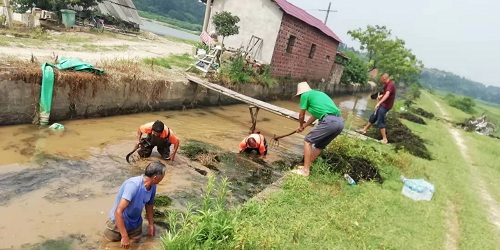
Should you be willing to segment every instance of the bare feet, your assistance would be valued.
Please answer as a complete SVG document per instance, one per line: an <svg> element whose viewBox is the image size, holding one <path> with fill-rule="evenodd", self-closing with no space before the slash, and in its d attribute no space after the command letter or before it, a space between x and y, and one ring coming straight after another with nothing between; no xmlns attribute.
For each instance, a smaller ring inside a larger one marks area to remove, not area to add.
<svg viewBox="0 0 500 250"><path fill-rule="evenodd" d="M362 129L359 129L355 131L357 132L364 135L366 134L366 131Z"/></svg>
<svg viewBox="0 0 500 250"><path fill-rule="evenodd" d="M290 171L295 174L301 175L306 177L309 176L309 172L304 171L304 170L299 167L299 169L294 170ZM301 167L303 168L302 165Z"/></svg>
<svg viewBox="0 0 500 250"><path fill-rule="evenodd" d="M379 141L383 144L387 144L388 142L386 138L385 140L383 139Z"/></svg>

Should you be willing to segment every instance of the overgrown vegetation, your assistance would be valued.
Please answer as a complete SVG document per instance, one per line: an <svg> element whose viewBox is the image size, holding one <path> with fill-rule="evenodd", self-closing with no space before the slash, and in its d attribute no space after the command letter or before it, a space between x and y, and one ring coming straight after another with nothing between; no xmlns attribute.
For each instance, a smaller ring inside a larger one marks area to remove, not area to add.
<svg viewBox="0 0 500 250"><path fill-rule="evenodd" d="M267 65L263 65L259 70L259 72L250 65L252 64L248 64L242 56L236 56L233 60L229 62L222 65L220 74L218 76L218 81L226 85L239 84L250 83L254 83L261 84L265 86L272 86L277 83L277 80L271 76L271 66Z"/></svg>
<svg viewBox="0 0 500 250"><path fill-rule="evenodd" d="M464 112L470 114L475 114L476 112L477 111L473 108L477 105L476 104L473 99L472 99L468 97L457 97L451 94L445 95L445 99L449 105L463 111Z"/></svg>
<svg viewBox="0 0 500 250"><path fill-rule="evenodd" d="M154 206L162 207L166 207L170 205L172 201L171 198L165 195L156 195L155 198L154 202Z"/></svg>
<svg viewBox="0 0 500 250"><path fill-rule="evenodd" d="M345 55L350 58L347 60L339 56L336 57L336 63L339 63L345 66L343 73L341 77L340 82L344 84L355 83L366 84L368 80L368 75L369 67L368 63L363 60L359 55L351 51L344 51Z"/></svg>
<svg viewBox="0 0 500 250"><path fill-rule="evenodd" d="M164 249L177 249L181 250L188 249L222 249L234 240L236 224L234 212L226 208L226 197L228 190L228 184L226 179L219 182L215 182L215 177L213 174L209 179L203 199L203 204L199 207L188 206L187 212L183 213L177 212L169 212L168 219L170 227L161 239L163 244Z"/></svg>

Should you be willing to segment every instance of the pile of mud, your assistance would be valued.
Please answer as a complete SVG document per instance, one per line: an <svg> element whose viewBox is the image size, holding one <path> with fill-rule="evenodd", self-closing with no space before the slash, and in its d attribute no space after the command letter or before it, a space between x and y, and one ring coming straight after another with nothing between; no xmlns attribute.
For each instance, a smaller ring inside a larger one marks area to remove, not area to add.
<svg viewBox="0 0 500 250"><path fill-rule="evenodd" d="M358 157L354 157L349 155L336 152L326 152L321 156L329 165L331 171L341 174L348 174L357 182L362 181L375 181L381 183L384 181L378 170L370 160L364 158Z"/></svg>
<svg viewBox="0 0 500 250"><path fill-rule="evenodd" d="M411 110L412 112L421 116L429 119L432 119L436 116L432 113L424 110L425 109L419 108L412 108Z"/></svg>
<svg viewBox="0 0 500 250"><path fill-rule="evenodd" d="M420 117L408 112L402 112L398 114L398 117L418 124L426 125L426 122Z"/></svg>
<svg viewBox="0 0 500 250"><path fill-rule="evenodd" d="M396 152L402 149L406 150L413 155L424 159L431 160L432 158L430 153L426 147L423 139L417 135L414 134L410 129L400 122L397 116L397 112L389 112L387 116L386 121L387 132L388 142L395 145ZM379 140L381 139L381 135L378 129L372 127L367 133L366 135L372 138Z"/></svg>

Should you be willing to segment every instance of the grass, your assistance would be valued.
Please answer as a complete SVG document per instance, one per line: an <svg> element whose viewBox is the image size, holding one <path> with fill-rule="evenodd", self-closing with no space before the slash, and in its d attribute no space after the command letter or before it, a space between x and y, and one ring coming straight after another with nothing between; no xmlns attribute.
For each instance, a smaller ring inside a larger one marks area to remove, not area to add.
<svg viewBox="0 0 500 250"><path fill-rule="evenodd" d="M445 185L443 188L450 200L458 205L458 215L461 227L461 233L460 248L465 249L495 249L495 244L500 240L498 236L494 234L494 229L488 221L486 214L485 208L480 200L475 188L475 180L472 179L468 165L464 160L460 152L456 146L450 146L454 142L447 130L446 125L442 124L433 125L427 128L435 131L421 131L432 143L431 147L437 157L437 162L432 164L434 170ZM491 163L478 162L477 150L481 147L480 143L485 143L490 144L491 138L484 137L474 141L466 133L462 133L463 137L467 142L467 146L472 160L480 165L481 171L486 170L483 174L489 173L491 180L497 180L500 176L498 169L494 173ZM434 111L439 117L440 114L433 102L435 100L442 105L445 110L455 119L462 117L464 113L457 112L457 109L447 106L444 100L438 98L434 98L429 95L423 95L422 99L419 103L424 109ZM481 156L490 159L499 154L497 149L492 151L483 151ZM447 168L444 170L438 170L444 167ZM493 193L490 186L490 193ZM479 137L473 134L473 137Z"/></svg>
<svg viewBox="0 0 500 250"><path fill-rule="evenodd" d="M173 67L182 68L184 69L189 67L191 64L195 62L195 59L190 55L186 53L185 54L179 55L170 55L169 57L157 58L151 58L143 59L143 62L148 65L154 65L170 69Z"/></svg>
<svg viewBox="0 0 500 250"><path fill-rule="evenodd" d="M460 249L496 249L499 239L492 224L488 223L487 214L474 187L475 180L470 175L469 167L463 159L448 130L448 125L438 120L426 119L427 127L407 121L402 122L425 140L435 159L430 161L414 157L404 152L392 153L391 146L365 141L360 141L341 136L328 147L327 151L347 153L349 155L367 158L377 166L385 181L381 184L370 182L364 182L356 186L349 186L339 174L328 171L330 167L321 160L315 162L311 176L307 178L291 175L286 177L281 190L268 196L263 203L250 202L238 207L224 210L219 206L213 209L199 210L199 216L186 215L190 220L182 220L187 226L181 237L173 234L163 236L166 249L186 249L190 247L198 249L211 249L215 240L219 249L435 249L443 249L446 241L448 210L447 204L454 204L459 222L457 243ZM409 178L424 178L436 186L436 192L431 202L415 202L401 195L402 184L399 178L400 173ZM489 169L484 174L492 174L491 181L499 180L498 168L493 164L498 151L482 151L483 157L489 163L480 169ZM417 106L440 116L434 101L444 102L438 98L425 94L417 102ZM478 147L490 144L480 138ZM500 193L497 187L490 186L490 192ZM227 228L224 234L221 228ZM471 143L469 147L477 147Z"/></svg>

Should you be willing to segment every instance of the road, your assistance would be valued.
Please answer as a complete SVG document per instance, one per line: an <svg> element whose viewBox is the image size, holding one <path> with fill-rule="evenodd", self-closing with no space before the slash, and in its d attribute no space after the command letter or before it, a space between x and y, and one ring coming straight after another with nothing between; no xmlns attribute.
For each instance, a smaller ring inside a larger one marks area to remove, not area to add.
<svg viewBox="0 0 500 250"><path fill-rule="evenodd" d="M143 19L142 21L142 25L140 25L140 29L143 30L151 32L158 35L161 35L174 37L187 40L200 41L200 40L199 36L194 34L179 30L162 25L155 23L147 21Z"/></svg>

